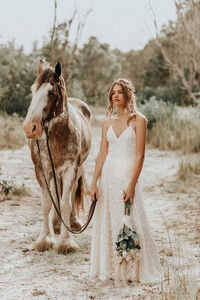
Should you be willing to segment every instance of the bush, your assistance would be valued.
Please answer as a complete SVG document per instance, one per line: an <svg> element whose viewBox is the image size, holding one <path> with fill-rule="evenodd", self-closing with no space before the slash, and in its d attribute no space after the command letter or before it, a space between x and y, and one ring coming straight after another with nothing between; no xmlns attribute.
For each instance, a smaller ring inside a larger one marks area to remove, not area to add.
<svg viewBox="0 0 200 300"><path fill-rule="evenodd" d="M151 87L147 87L149 86L145 87L143 91L142 91L137 94L136 95L138 105L143 104L153 96L157 95L156 94L156 92L155 88Z"/></svg>
<svg viewBox="0 0 200 300"><path fill-rule="evenodd" d="M167 149L176 150L181 149L183 153L200 152L200 104L195 107L185 107L185 108L176 106L170 103L167 103L161 100L156 100L155 97L151 97L149 101L145 101L145 103L138 108L148 119L148 142L152 145L161 149Z"/></svg>
<svg viewBox="0 0 200 300"><path fill-rule="evenodd" d="M160 86L156 88L147 86L142 91L138 93L137 98L137 102L143 104L145 103L145 100L149 101L152 96L155 96L156 99L161 100L179 105L188 105L188 96L185 90L182 89L180 80L176 78L171 80L170 87L168 86ZM193 90L196 91L194 86Z"/></svg>
<svg viewBox="0 0 200 300"><path fill-rule="evenodd" d="M24 54L22 47L18 49L15 46L14 42L12 42L7 45L0 45L0 71L1 75L0 82L0 110L9 114L16 112L18 115L25 116L29 105L31 100L31 92L30 88L33 83L36 76L37 70L37 64L39 59L33 55L28 56Z"/></svg>
<svg viewBox="0 0 200 300"><path fill-rule="evenodd" d="M170 119L174 111L177 109L173 104L164 102L163 100L156 100L155 96L152 96L149 100L145 100L143 104L139 106L139 110L147 117L148 121L148 129L152 129L153 126L156 122L161 121L168 122Z"/></svg>

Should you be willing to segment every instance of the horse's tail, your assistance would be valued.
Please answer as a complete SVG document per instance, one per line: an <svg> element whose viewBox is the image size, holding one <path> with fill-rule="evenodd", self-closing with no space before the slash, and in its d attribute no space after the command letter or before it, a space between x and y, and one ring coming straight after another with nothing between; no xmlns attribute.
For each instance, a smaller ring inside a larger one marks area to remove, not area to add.
<svg viewBox="0 0 200 300"><path fill-rule="evenodd" d="M78 180L78 185L75 195L75 206L77 213L78 215L81 207L82 210L84 210L84 198L86 190L87 190L86 185L84 173L84 170L81 176Z"/></svg>

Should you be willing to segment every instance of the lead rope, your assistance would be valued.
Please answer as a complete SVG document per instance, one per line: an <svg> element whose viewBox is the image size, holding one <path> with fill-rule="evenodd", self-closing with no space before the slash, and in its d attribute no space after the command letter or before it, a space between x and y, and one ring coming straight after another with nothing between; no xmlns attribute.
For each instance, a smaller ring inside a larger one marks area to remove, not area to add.
<svg viewBox="0 0 200 300"><path fill-rule="evenodd" d="M40 161L43 174L45 182L46 187L53 204L58 216L66 229L72 233L75 234L79 234L83 232L86 229L90 222L93 216L96 205L97 200L95 194L95 199L91 204L88 216L86 223L83 226L82 225L80 230L76 229L73 229L66 225L61 215L60 206L60 202L58 190L56 177L55 170L51 153L49 145L49 139L48 128L47 126L43 126L45 134L46 134L46 142L52 170L53 174L54 182L56 193L57 198L58 202L58 207L57 207L50 190L44 171L41 158L41 154L38 140L36 140L39 156Z"/></svg>

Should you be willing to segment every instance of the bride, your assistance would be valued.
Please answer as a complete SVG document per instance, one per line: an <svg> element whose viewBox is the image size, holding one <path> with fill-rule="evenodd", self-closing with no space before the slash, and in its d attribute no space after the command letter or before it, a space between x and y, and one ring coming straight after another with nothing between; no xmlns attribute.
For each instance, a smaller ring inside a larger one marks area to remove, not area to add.
<svg viewBox="0 0 200 300"><path fill-rule="evenodd" d="M156 283L162 280L162 270L152 231L147 218L143 203L139 179L143 164L145 153L145 147L147 120L142 114L137 111L134 93L134 88L131 82L125 79L118 79L112 84L109 94L109 100L110 104L106 112L107 119L103 122L102 131L102 138L99 153L97 157L96 164L91 187L91 200L95 200L95 194L98 201L94 215L92 235L90 276L96 276L103 280L114 277L115 261L115 245L119 231L122 227L122 221L124 213L124 203L130 198L131 206L130 215L132 226L139 236L139 243L141 247L139 261L129 264L129 269L127 272L129 280L149 284ZM112 117L114 106L117 107L117 114ZM99 186L97 184L99 178Z"/></svg>

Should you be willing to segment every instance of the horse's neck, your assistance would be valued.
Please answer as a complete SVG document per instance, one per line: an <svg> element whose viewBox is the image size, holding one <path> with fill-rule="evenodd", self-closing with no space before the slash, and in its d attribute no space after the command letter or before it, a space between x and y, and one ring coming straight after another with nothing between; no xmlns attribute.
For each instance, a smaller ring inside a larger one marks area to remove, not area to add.
<svg viewBox="0 0 200 300"><path fill-rule="evenodd" d="M68 112L68 104L67 97L64 97L63 102L63 110L66 112Z"/></svg>

